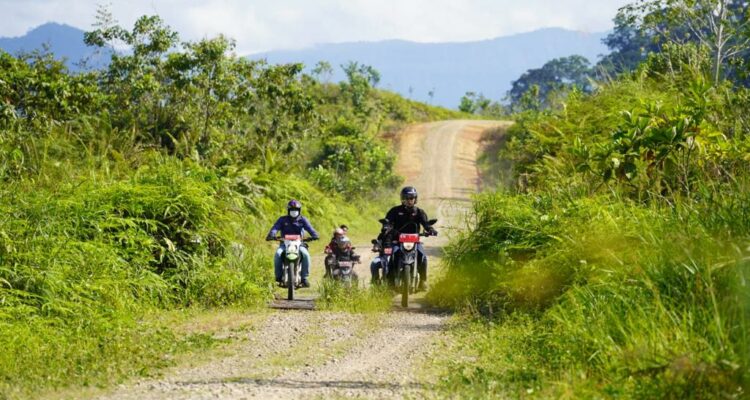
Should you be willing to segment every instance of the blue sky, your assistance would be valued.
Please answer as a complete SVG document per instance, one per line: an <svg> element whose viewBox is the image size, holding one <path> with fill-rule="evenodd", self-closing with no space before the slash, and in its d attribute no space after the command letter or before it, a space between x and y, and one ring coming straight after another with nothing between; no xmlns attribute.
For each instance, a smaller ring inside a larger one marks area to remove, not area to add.
<svg viewBox="0 0 750 400"><path fill-rule="evenodd" d="M90 29L95 20L97 5L106 4L123 27L129 28L138 17L145 14L158 14L187 41L224 34L236 40L238 54L248 54L268 50L301 48L320 43L400 39L423 42L469 41L486 39L548 27L560 27L587 32L601 32L612 28L612 20L618 8L628 4L628 0L382 0L132 0L125 1L75 0L0 0L3 22L0 26L0 37L20 36L36 26L51 21L64 23L86 30Z"/></svg>

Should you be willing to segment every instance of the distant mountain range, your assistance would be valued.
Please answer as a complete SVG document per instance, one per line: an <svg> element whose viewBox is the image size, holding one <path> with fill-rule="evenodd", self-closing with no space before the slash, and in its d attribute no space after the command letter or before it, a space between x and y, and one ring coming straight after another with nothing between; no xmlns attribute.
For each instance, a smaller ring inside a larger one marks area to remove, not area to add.
<svg viewBox="0 0 750 400"><path fill-rule="evenodd" d="M482 93L491 99L501 99L510 88L513 81L530 68L538 68L551 59L579 54L594 62L608 51L602 40L608 33L585 33L556 28L550 28L482 41L447 43L419 43L400 40L323 44L306 49L274 51L249 55L252 60L264 58L273 63L303 62L309 72L321 59L328 62L334 67L333 82L345 79L340 65L355 61L372 66L381 73L380 87L417 100L453 108L457 107L460 99L467 91ZM83 43L83 31L67 25L47 23L32 30L20 38L0 38L0 48L10 53L40 49L45 43L56 56L67 59L70 67L77 71L76 63L80 60L94 55L94 50ZM105 65L108 58L99 54L89 61L89 66L98 67Z"/></svg>
<svg viewBox="0 0 750 400"><path fill-rule="evenodd" d="M108 52L97 53L96 49L86 46L83 40L84 36L84 31L68 25L50 22L37 27L20 37L0 38L0 49L15 55L21 52L30 52L36 50L42 50L45 46L59 59L66 59L68 67L75 71L82 70L82 60L87 60L86 64L87 68L100 68L108 64L110 57Z"/></svg>
<svg viewBox="0 0 750 400"><path fill-rule="evenodd" d="M407 97L452 108L457 108L461 97L468 91L480 92L492 99L501 99L511 87L511 83L529 69L540 67L551 59L578 54L587 58L593 63L597 61L599 56L609 52L602 40L608 33L584 33L556 28L550 28L483 41L455 43L419 43L397 40L319 45L308 49L289 51L275 51L248 56L252 58L265 58L271 63L302 62L311 70L320 60L328 61L336 70L332 80L336 81L346 78L339 67L351 60L373 66L382 76L380 87L398 92ZM435 93L431 100L428 94L431 90Z"/></svg>

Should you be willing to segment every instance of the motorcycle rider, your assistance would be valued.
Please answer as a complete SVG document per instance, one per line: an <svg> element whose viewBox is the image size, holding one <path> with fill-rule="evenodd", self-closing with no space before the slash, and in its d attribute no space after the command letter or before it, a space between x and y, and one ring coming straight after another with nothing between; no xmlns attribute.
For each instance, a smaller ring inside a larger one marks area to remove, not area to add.
<svg viewBox="0 0 750 400"><path fill-rule="evenodd" d="M346 232L340 227L334 229L332 239L326 247L331 250L332 253L327 255L324 261L324 263L326 270L324 277L331 277L331 270L336 258L335 254L335 250L337 246L338 240L341 237L345 236Z"/></svg>
<svg viewBox="0 0 750 400"><path fill-rule="evenodd" d="M292 199L287 204L287 215L281 217L280 216L266 236L266 240L275 240L276 234L280 232L281 236L288 235L299 235L303 238L305 232L309 233L312 240L318 240L319 236L306 218L301 215L302 204L298 200ZM309 287L310 285L308 280L310 263L310 256L306 246L300 246L301 262L301 283L303 287ZM275 252L274 259L275 279L277 283L281 284L282 280L283 270L281 257L285 249L283 241Z"/></svg>
<svg viewBox="0 0 750 400"><path fill-rule="evenodd" d="M371 277L371 284L376 284L380 282L381 272L384 279L388 267L383 265L380 255L377 256L373 258L370 265ZM392 230L390 226L383 225L383 226L376 240L383 249L392 246L393 237ZM374 244L372 252L378 251L378 245ZM384 255L384 259L389 259L390 256ZM382 272L378 271L382 268Z"/></svg>
<svg viewBox="0 0 750 400"><path fill-rule="evenodd" d="M351 261L357 263L360 261L360 256L354 252L354 248L349 238L345 235L341 235L335 240L335 244L332 248L334 258L334 262L332 264L332 273L333 275L333 270L337 265L335 264L339 261ZM353 270L352 275L355 280L357 279L357 274Z"/></svg>
<svg viewBox="0 0 750 400"><path fill-rule="evenodd" d="M428 225L428 218L424 210L416 207L418 196L416 188L412 186L405 186L400 193L401 205L391 208L385 216L393 228L392 237L397 239L401 233L420 233L420 226L426 230L431 236L435 236L439 233L432 226ZM418 243L416 247L418 254L417 269L420 277L418 290L426 290L427 272L427 258L422 243ZM395 280L396 269L400 256L399 245L394 246L392 255L389 261L388 270L388 279L390 284L394 284Z"/></svg>

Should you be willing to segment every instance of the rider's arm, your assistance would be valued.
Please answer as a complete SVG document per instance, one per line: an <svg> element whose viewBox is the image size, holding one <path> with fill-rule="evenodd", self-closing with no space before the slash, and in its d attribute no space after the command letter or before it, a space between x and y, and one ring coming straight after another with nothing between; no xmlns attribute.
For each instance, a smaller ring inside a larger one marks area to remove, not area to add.
<svg viewBox="0 0 750 400"><path fill-rule="evenodd" d="M420 208L418 211L418 221L421 226L426 230L429 230L428 219L426 212L422 209Z"/></svg>
<svg viewBox="0 0 750 400"><path fill-rule="evenodd" d="M303 217L302 218L303 229L310 233L311 237L314 239L319 239L319 235L318 234L311 225L307 218Z"/></svg>
<svg viewBox="0 0 750 400"><path fill-rule="evenodd" d="M396 224L399 223L399 219L398 212L399 206L395 206L390 209L387 213L385 217L389 222L391 229L390 235L394 235L398 233L398 228Z"/></svg>
<svg viewBox="0 0 750 400"><path fill-rule="evenodd" d="M283 217L280 217L275 223L272 227L270 231L268 233L266 237L268 238L272 238L276 237L276 235L281 228L282 227L282 223Z"/></svg>
<svg viewBox="0 0 750 400"><path fill-rule="evenodd" d="M419 209L419 221L423 228L432 235L436 235L437 231L433 227L428 224L428 217L425 211L421 209Z"/></svg>
<svg viewBox="0 0 750 400"><path fill-rule="evenodd" d="M398 214L398 206L391 208L387 213L385 217L385 219L387 219L391 225L394 225L396 221Z"/></svg>

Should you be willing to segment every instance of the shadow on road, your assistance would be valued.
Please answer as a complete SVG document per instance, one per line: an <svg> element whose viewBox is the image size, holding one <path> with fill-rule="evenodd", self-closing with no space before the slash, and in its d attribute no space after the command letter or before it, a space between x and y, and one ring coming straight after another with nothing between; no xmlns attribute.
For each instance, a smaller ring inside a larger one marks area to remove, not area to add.
<svg viewBox="0 0 750 400"><path fill-rule="evenodd" d="M395 295L393 299L393 305L390 311L397 312L437 315L448 315L452 313L450 309L445 309L432 306L424 297L424 293L420 293L418 297L410 297L409 302L409 306L406 308L401 307L400 303L401 299L401 295Z"/></svg>

